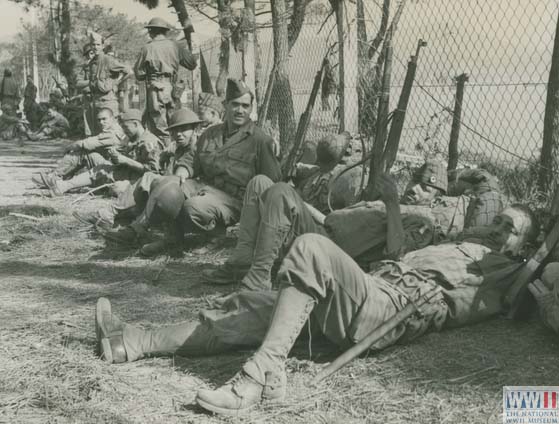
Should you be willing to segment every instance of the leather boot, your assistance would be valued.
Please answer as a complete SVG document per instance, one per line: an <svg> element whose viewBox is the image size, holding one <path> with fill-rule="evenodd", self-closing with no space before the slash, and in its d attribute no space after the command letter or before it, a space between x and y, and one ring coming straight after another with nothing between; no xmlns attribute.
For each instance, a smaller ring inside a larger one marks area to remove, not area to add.
<svg viewBox="0 0 559 424"><path fill-rule="evenodd" d="M222 265L215 268L202 271L202 274L204 282L212 284L224 285L237 283L242 280L250 269L250 265L233 263L228 261Z"/></svg>
<svg viewBox="0 0 559 424"><path fill-rule="evenodd" d="M123 340L123 330L124 324L119 318L112 314L111 305L109 300L103 297L98 299L96 307L95 326L99 357L109 363L121 363L127 360L126 351Z"/></svg>
<svg viewBox="0 0 559 424"><path fill-rule="evenodd" d="M280 401L284 398L286 390L286 384L285 363L287 356L313 308L316 301L310 296L291 286L280 290L274 309L269 329L261 346L252 358L246 363L235 377L217 390L211 390L203 389L198 391L196 401L203 408L216 413L228 415L242 415L263 401Z"/></svg>
<svg viewBox="0 0 559 424"><path fill-rule="evenodd" d="M85 187L93 185L93 181L88 171L83 173L79 174L68 180L63 180L57 179L54 175L50 175L45 178L45 182L50 190L51 197L61 196L66 192L75 188Z"/></svg>
<svg viewBox="0 0 559 424"><path fill-rule="evenodd" d="M242 279L241 284L249 290L268 290L272 288L271 275L271 271L275 261L278 259L280 250L284 244L290 229L274 226L262 221L259 228L258 235L255 246L253 261L248 272Z"/></svg>

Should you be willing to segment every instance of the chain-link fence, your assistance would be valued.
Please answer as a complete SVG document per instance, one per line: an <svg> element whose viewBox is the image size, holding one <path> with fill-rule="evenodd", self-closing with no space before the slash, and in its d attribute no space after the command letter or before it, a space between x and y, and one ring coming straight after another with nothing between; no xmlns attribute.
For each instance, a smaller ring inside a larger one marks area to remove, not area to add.
<svg viewBox="0 0 559 424"><path fill-rule="evenodd" d="M483 167L498 176L509 197L531 201L536 195L536 181L542 136L546 94L558 8L556 0L502 0L462 2L436 0L391 2L386 23L388 27L397 20L392 39L393 54L392 58L389 111L396 108L405 77L408 59L416 53L418 41L422 38L427 43L419 55L416 74L399 145L399 155L406 160L438 155L447 161L457 86L456 77L466 73L458 138L458 166ZM288 67L296 120L306 108L314 78L330 48L331 83L316 101L307 138L312 143L325 134L338 130L340 121L339 88L338 38L335 15L328 16L329 7L324 7L323 1L313 1L308 7L304 25L294 46L290 52ZM354 10L356 2L346 2L346 37L354 27L361 32L354 41L368 49L382 33L383 2L379 1L363 1L363 16ZM378 98L378 80L375 95L365 100L374 107L361 106L358 99L345 100L345 116L357 115L358 126L351 131L362 135L368 144L373 140ZM382 49L382 36L380 47L370 61L349 60L344 66L346 95L355 96L370 80ZM258 30L261 67L259 80L266 83L273 66L272 30L268 28ZM220 40L213 40L202 46L212 77L216 77ZM241 77L241 58L233 52L229 71L232 76ZM360 53L358 46L345 55ZM357 29L360 18L365 24Z"/></svg>

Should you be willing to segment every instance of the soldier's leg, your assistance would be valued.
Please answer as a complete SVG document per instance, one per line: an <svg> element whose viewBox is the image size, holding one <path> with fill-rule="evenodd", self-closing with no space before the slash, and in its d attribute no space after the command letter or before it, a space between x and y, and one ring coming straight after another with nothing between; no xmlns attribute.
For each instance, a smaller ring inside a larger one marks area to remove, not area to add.
<svg viewBox="0 0 559 424"><path fill-rule="evenodd" d="M277 183L263 193L262 198L261 218L255 243L253 259L249 271L242 280L242 284L246 287L254 290L271 288L271 270L274 263L278 258L282 247L287 248L297 236L307 233L314 233L325 234L323 227L316 223L300 196L293 187L285 183Z"/></svg>
<svg viewBox="0 0 559 424"><path fill-rule="evenodd" d="M204 270L203 275L205 281L216 284L228 284L236 282L243 278L248 271L252 262L256 240L260 223L260 210L263 206L261 200L261 195L274 184L267 176L261 175L257 175L249 181L245 193L239 223L239 232L236 246L233 252L224 265L214 269Z"/></svg>
<svg viewBox="0 0 559 424"><path fill-rule="evenodd" d="M268 330L261 346L250 360L246 362L236 379L215 391L204 390L198 391L197 402L205 408L218 413L235 414L244 412L264 399L280 399L285 391L286 380L284 367L286 358L309 315L316 317L326 336L336 343L342 344L348 339L353 341L355 329L375 328L396 312L396 307L386 293L375 286L357 264L331 241L317 234L306 234L296 239L283 262L278 277L281 285Z"/></svg>
<svg viewBox="0 0 559 424"><path fill-rule="evenodd" d="M184 215L184 221L191 230L201 229L205 231L210 231L214 229L219 225L229 226L235 224L239 219L242 206L242 202L222 191L213 187L205 185L195 195L190 197L185 201L183 213Z"/></svg>
<svg viewBox="0 0 559 424"><path fill-rule="evenodd" d="M109 362L134 361L143 357L161 355L198 356L230 351L240 347L246 348L258 346L264 338L273 309L276 296L276 292L240 292L219 300L213 309L201 311L199 319L147 330L122 322L111 310L110 304L106 299L98 301L97 312L97 336L100 343L102 357Z"/></svg>
<svg viewBox="0 0 559 424"><path fill-rule="evenodd" d="M169 134L167 130L167 107L172 101L171 94L172 86L170 81L157 81L149 84L147 91L146 105L147 107L147 128L155 135L166 142L169 138Z"/></svg>

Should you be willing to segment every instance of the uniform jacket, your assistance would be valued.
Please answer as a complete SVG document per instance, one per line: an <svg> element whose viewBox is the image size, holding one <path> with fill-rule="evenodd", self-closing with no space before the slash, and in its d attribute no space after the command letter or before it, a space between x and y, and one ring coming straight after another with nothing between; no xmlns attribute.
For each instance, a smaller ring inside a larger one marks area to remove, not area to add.
<svg viewBox="0 0 559 424"><path fill-rule="evenodd" d="M102 152L108 148L114 147L121 151L126 146L126 137L122 129L119 124L115 122L112 128L107 131L103 131L98 135L86 138L77 142L80 148L86 151L100 151Z"/></svg>
<svg viewBox="0 0 559 424"><path fill-rule="evenodd" d="M123 154L144 165L144 172L152 171L158 174L160 170L160 165L159 161L161 152L163 148L163 144L157 137L147 130L145 130L136 142L128 142L123 149Z"/></svg>
<svg viewBox="0 0 559 424"><path fill-rule="evenodd" d="M0 87L0 103L8 100L18 102L21 96L19 86L13 76L3 77Z"/></svg>
<svg viewBox="0 0 559 424"><path fill-rule="evenodd" d="M318 165L310 165L299 163L296 166L296 174L294 180L295 185L303 200L324 214L328 214L330 211L328 204L328 193L332 179L345 167L337 166L330 170L325 172L320 169Z"/></svg>
<svg viewBox="0 0 559 424"><path fill-rule="evenodd" d="M176 74L180 65L192 71L196 66L196 59L186 47L182 47L176 42L161 36L159 36L147 43L142 49L136 61L134 68L134 72L137 79L141 81L145 80L151 76L166 76L170 77Z"/></svg>
<svg viewBox="0 0 559 424"><path fill-rule="evenodd" d="M185 158L185 167L189 170L192 177L196 177L206 183L226 192L232 196L241 199L248 182L256 175L260 174L268 176L274 182L281 180L281 172L280 165L273 152L273 139L256 126L254 122L250 121L231 135L227 137L227 123L212 126L205 130L198 141L196 150L191 161Z"/></svg>
<svg viewBox="0 0 559 424"><path fill-rule="evenodd" d="M59 129L68 130L69 128L69 123L67 119L60 113L55 110L52 117L45 116L45 119L41 123L39 130L40 131L45 128L55 128Z"/></svg>
<svg viewBox="0 0 559 424"><path fill-rule="evenodd" d="M89 62L89 82L90 92L94 100L99 101L113 101L117 99L116 95L117 89L117 81L120 75L129 73L129 68L113 57L102 53Z"/></svg>

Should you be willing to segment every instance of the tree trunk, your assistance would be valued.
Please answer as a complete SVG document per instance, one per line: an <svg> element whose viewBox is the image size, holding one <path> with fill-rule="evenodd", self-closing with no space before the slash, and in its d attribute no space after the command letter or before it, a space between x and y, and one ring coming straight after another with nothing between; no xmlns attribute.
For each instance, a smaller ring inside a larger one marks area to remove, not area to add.
<svg viewBox="0 0 559 424"><path fill-rule="evenodd" d="M171 0L171 4L177 13L178 19L183 29L188 46L191 51L193 51L192 40L191 34L194 30L186 8L185 1L183 0Z"/></svg>
<svg viewBox="0 0 559 424"><path fill-rule="evenodd" d="M290 151L293 138L293 134L295 126L294 109L292 94L287 68L289 51L288 34L288 29L286 15L286 4L285 0L271 0L273 31L274 62L276 69L276 77L272 97L272 103L273 109L277 116L280 135L280 148L283 155Z"/></svg>
<svg viewBox="0 0 559 424"><path fill-rule="evenodd" d="M538 185L541 192L548 193L553 189L557 190L554 183L554 176L559 170L558 157L559 159L559 18L557 23L548 83L544 122L543 139L541 151L539 175Z"/></svg>
<svg viewBox="0 0 559 424"><path fill-rule="evenodd" d="M60 20L60 27L61 47L59 68L61 73L66 79L68 86L68 94L70 97L74 95L76 91L77 74L75 69L76 61L72 54L71 45L71 35L72 31L70 5L70 0L60 0L61 11Z"/></svg>
<svg viewBox="0 0 559 424"><path fill-rule="evenodd" d="M255 63L256 57L255 44L254 40L255 34L255 4L254 0L244 0L245 7L242 12L241 26L242 38L241 46L242 64L242 73L244 82L245 82L255 94L256 91L256 67ZM251 116L253 120L257 120L257 110L258 102L256 101L253 105L253 110Z"/></svg>
<svg viewBox="0 0 559 424"><path fill-rule="evenodd" d="M216 94L221 97L225 95L226 83L229 73L230 45L231 31L232 17L230 4L230 0L218 0L219 21L221 40L219 59L219 71L216 83Z"/></svg>

